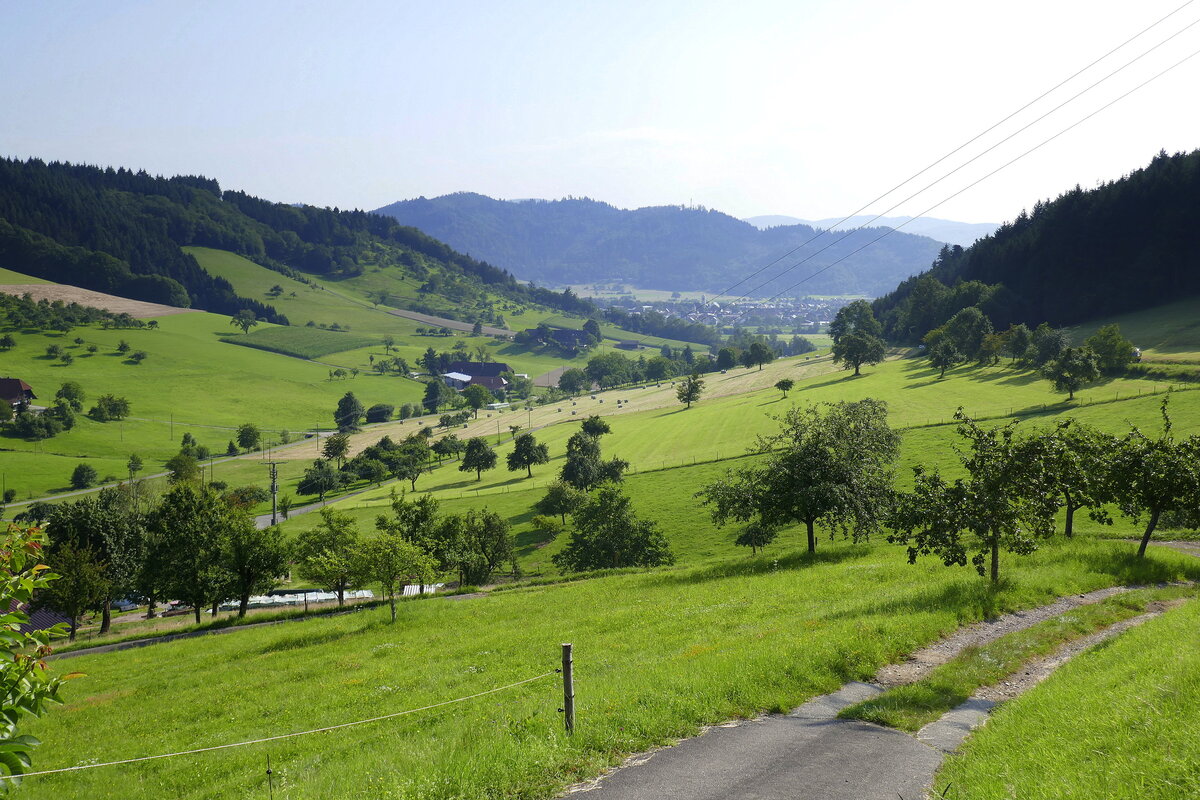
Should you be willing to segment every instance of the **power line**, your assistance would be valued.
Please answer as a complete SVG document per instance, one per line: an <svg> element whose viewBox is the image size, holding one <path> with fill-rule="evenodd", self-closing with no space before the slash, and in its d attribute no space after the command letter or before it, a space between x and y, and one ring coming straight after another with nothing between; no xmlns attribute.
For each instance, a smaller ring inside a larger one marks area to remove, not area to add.
<svg viewBox="0 0 1200 800"><path fill-rule="evenodd" d="M849 214L838 222L805 241L754 272L744 277L713 298L713 301L725 296L735 288L763 272L837 227L944 161L1041 100L1067 83L1145 34L1194 2L1194 0L1189 0L1169 13L1044 92L1038 96L911 176ZM872 222L878 219L885 211L873 218ZM858 230L866 227L867 223L853 230ZM744 299L747 295L743 295L737 299Z"/></svg>
<svg viewBox="0 0 1200 800"><path fill-rule="evenodd" d="M1200 23L1199 18L1158 43L1023 126L940 177L881 212L865 223L847 232L841 237L802 259L737 299L741 300L822 253L835 246L880 218L885 214L908 202L976 161L1098 86L1193 27ZM904 226L899 224L895 229Z"/></svg>
<svg viewBox="0 0 1200 800"><path fill-rule="evenodd" d="M951 200L1061 136L1120 101L1200 54L1200 50L1197 50L1156 74L1067 127L1017 156L999 167L921 212L918 216L922 216ZM822 273L891 234L908 223L906 222L891 229L840 258L769 298L767 302L782 296L801 284ZM735 318L734 323L741 319L745 313Z"/></svg>
<svg viewBox="0 0 1200 800"><path fill-rule="evenodd" d="M313 729L250 740L183 751L146 756L94 764L83 764L74 766L28 773L7 775L0 775L0 779L16 779L69 772L162 759L171 758L251 745L325 732L381 721L462 702L502 691L539 680L556 674L555 670L537 676L468 696L407 710L365 719Z"/></svg>

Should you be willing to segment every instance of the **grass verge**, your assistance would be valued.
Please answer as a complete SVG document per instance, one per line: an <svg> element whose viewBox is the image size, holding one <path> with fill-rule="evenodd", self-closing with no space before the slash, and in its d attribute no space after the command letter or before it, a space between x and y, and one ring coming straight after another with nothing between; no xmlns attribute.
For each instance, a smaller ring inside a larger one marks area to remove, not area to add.
<svg viewBox="0 0 1200 800"><path fill-rule="evenodd" d="M271 753L276 795L292 798L538 798L554 796L566 785L595 775L630 754L694 734L705 724L793 708L813 696L870 676L882 665L981 617L1128 580L1131 570L1144 580L1192 577L1200 568L1192 558L1167 551L1134 564L1116 543L1077 541L1047 548L1021 561L998 591L974 575L928 563L909 565L898 547L837 544L818 554L793 553L516 590L459 602L406 603L393 626L386 608L70 660L69 668L89 675L71 683L66 706L28 724L28 732L42 740L34 764L45 769L228 743L362 719L471 695L545 672L557 665L560 641L574 642L578 721L575 737L564 736L558 706L562 691L551 678L498 695L360 728L250 747L29 779L20 788L25 798L238 798L266 796L265 753Z"/></svg>
<svg viewBox="0 0 1200 800"><path fill-rule="evenodd" d="M845 719L859 719L911 732L915 732L965 701L980 687L993 685L1020 669L1029 660L1050 654L1060 646L1142 613L1150 602L1196 596L1196 588L1191 586L1136 590L1110 597L1098 603L1080 607L1024 629L1003 636L985 645L968 647L956 657L933 670L928 677L912 684L895 687L876 697L846 708L838 715Z"/></svg>
<svg viewBox="0 0 1200 800"><path fill-rule="evenodd" d="M936 788L951 785L947 796L959 800L1049 800L1053 798L1105 798L1109 800L1169 800L1200 797L1200 659L1200 603L1192 601L1077 656L1035 689L998 709L987 726L973 734L960 754L950 757L935 781Z"/></svg>

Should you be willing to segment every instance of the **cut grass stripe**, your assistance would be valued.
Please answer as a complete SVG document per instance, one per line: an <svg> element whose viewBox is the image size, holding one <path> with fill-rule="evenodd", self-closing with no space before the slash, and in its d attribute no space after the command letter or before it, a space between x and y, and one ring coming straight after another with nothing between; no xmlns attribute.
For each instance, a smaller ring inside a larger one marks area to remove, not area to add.
<svg viewBox="0 0 1200 800"><path fill-rule="evenodd" d="M875 697L844 709L838 716L847 719L859 719L914 733L965 701L980 687L993 685L1019 670L1029 660L1050 654L1060 646L1142 613L1150 602L1195 596L1198 590L1191 586L1158 589L1143 589L1115 595L1095 604L1082 606L1024 629L1007 634L985 645L968 647L956 657L933 670L929 676L912 684L895 687Z"/></svg>

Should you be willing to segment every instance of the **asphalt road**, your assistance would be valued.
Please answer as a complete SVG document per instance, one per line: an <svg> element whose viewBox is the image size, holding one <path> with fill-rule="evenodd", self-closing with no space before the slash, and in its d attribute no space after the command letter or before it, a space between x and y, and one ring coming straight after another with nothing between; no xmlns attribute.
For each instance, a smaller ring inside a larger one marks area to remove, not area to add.
<svg viewBox="0 0 1200 800"><path fill-rule="evenodd" d="M787 715L775 715L711 729L702 735L637 759L594 783L573 788L572 794L586 793L589 800L674 800L807 800L917 800L922 797L942 759L942 752L903 733L859 721L836 719L837 710L879 692L869 684L851 683L834 694L815 699Z"/></svg>

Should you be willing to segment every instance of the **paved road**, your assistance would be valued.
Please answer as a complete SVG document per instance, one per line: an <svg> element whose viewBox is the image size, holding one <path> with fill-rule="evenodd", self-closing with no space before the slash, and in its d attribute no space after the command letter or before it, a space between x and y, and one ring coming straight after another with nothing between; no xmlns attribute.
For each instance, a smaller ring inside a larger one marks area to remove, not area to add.
<svg viewBox="0 0 1200 800"><path fill-rule="evenodd" d="M387 313L427 324L457 330L469 332L473 330L473 323L464 322L401 309L394 309L388 308ZM517 332L485 325L481 329L483 334L494 336L513 336Z"/></svg>
<svg viewBox="0 0 1200 800"><path fill-rule="evenodd" d="M922 797L942 759L942 752L900 732L858 721L836 719L837 710L878 693L878 687L853 682L834 693L811 701L788 715L775 715L711 729L704 734L636 761L591 784L574 788L572 794L585 793L596 800L729 800L805 800L917 800Z"/></svg>

